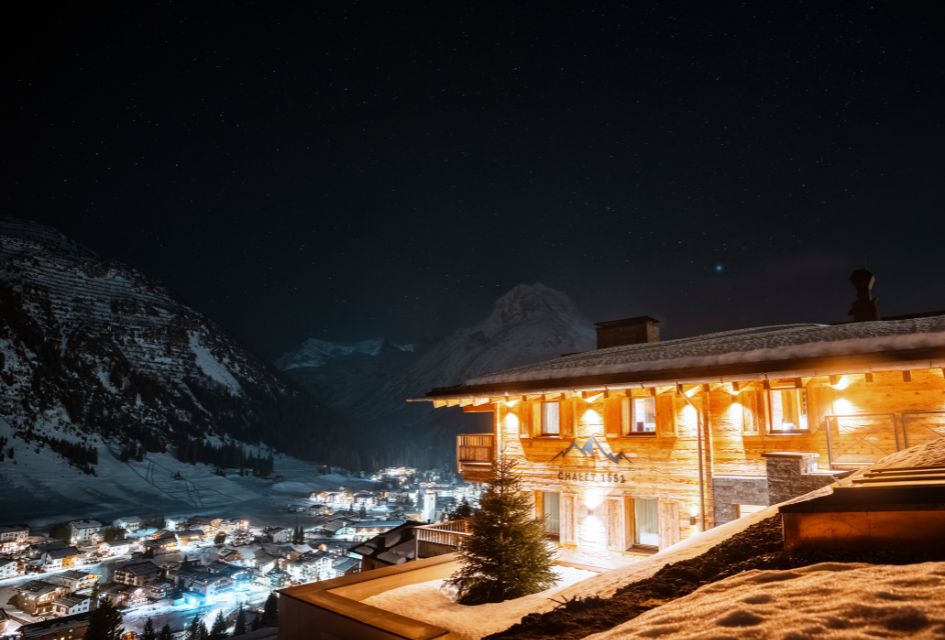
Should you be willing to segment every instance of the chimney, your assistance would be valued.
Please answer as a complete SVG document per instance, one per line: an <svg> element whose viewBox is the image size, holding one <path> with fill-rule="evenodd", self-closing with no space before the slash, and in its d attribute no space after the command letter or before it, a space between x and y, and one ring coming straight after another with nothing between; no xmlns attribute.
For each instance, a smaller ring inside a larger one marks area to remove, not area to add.
<svg viewBox="0 0 945 640"><path fill-rule="evenodd" d="M879 320L879 314L877 301L872 295L872 289L875 284L875 277L871 272L865 269L857 269L850 275L850 280L856 289L857 295L857 299L853 302L848 315L853 317L853 322L858 322Z"/></svg>
<svg viewBox="0 0 945 640"><path fill-rule="evenodd" d="M631 318L596 323L597 341L597 349L625 345L655 342L659 342L659 320L648 316L640 316Z"/></svg>

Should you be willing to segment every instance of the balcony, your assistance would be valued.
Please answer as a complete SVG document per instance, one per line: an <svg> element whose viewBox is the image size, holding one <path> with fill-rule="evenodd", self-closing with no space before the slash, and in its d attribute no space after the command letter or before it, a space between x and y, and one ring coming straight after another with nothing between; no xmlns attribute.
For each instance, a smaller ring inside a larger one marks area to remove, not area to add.
<svg viewBox="0 0 945 640"><path fill-rule="evenodd" d="M483 482L488 480L495 455L494 434L459 434L457 438L457 448L456 452L457 470L464 479L471 482Z"/></svg>
<svg viewBox="0 0 945 640"><path fill-rule="evenodd" d="M469 525L469 518L415 527L414 532L416 544L416 559L425 558L455 552L463 541L470 536Z"/></svg>

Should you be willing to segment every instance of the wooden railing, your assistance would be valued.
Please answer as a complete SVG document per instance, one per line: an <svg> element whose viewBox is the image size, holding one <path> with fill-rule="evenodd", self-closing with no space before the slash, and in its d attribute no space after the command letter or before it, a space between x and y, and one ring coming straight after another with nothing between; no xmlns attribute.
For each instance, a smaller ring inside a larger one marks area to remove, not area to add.
<svg viewBox="0 0 945 640"><path fill-rule="evenodd" d="M416 544L416 558L430 557L454 551L459 547L463 540L469 537L469 518L455 520L415 527L414 532Z"/></svg>
<svg viewBox="0 0 945 640"><path fill-rule="evenodd" d="M481 481L486 478L495 456L494 448L494 434L461 434L457 436L456 455L458 472L468 480Z"/></svg>

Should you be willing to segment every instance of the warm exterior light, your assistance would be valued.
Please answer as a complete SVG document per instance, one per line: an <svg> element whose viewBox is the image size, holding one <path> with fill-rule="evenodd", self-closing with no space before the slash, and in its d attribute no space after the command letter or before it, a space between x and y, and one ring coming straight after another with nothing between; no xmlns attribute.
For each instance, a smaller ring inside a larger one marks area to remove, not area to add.
<svg viewBox="0 0 945 640"><path fill-rule="evenodd" d="M841 391L847 388L852 382L851 376L846 375L842 375L840 376L830 376L830 386L836 390Z"/></svg>
<svg viewBox="0 0 945 640"><path fill-rule="evenodd" d="M585 395L583 399L585 402L590 403L596 402L604 397L604 391L599 391L601 392L596 392L590 395Z"/></svg>
<svg viewBox="0 0 945 640"><path fill-rule="evenodd" d="M695 395L702 389L702 385L697 385L685 391L685 395L689 398L691 398Z"/></svg>
<svg viewBox="0 0 945 640"><path fill-rule="evenodd" d="M504 402L505 406L510 408L514 407L520 402L520 398L514 398L510 399L506 399Z"/></svg>

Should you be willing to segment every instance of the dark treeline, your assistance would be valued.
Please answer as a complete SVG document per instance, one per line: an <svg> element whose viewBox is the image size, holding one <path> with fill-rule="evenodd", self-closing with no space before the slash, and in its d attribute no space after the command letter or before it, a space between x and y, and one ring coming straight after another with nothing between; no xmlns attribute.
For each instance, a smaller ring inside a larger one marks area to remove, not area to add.
<svg viewBox="0 0 945 640"><path fill-rule="evenodd" d="M201 440L187 439L180 440L176 447L176 456L180 461L192 464L199 463L214 465L220 469L233 468L239 469L241 474L250 473L257 476L264 477L271 475L274 471L274 460L271 452L264 456L246 452L241 444L235 443L225 443L219 446L207 443Z"/></svg>

